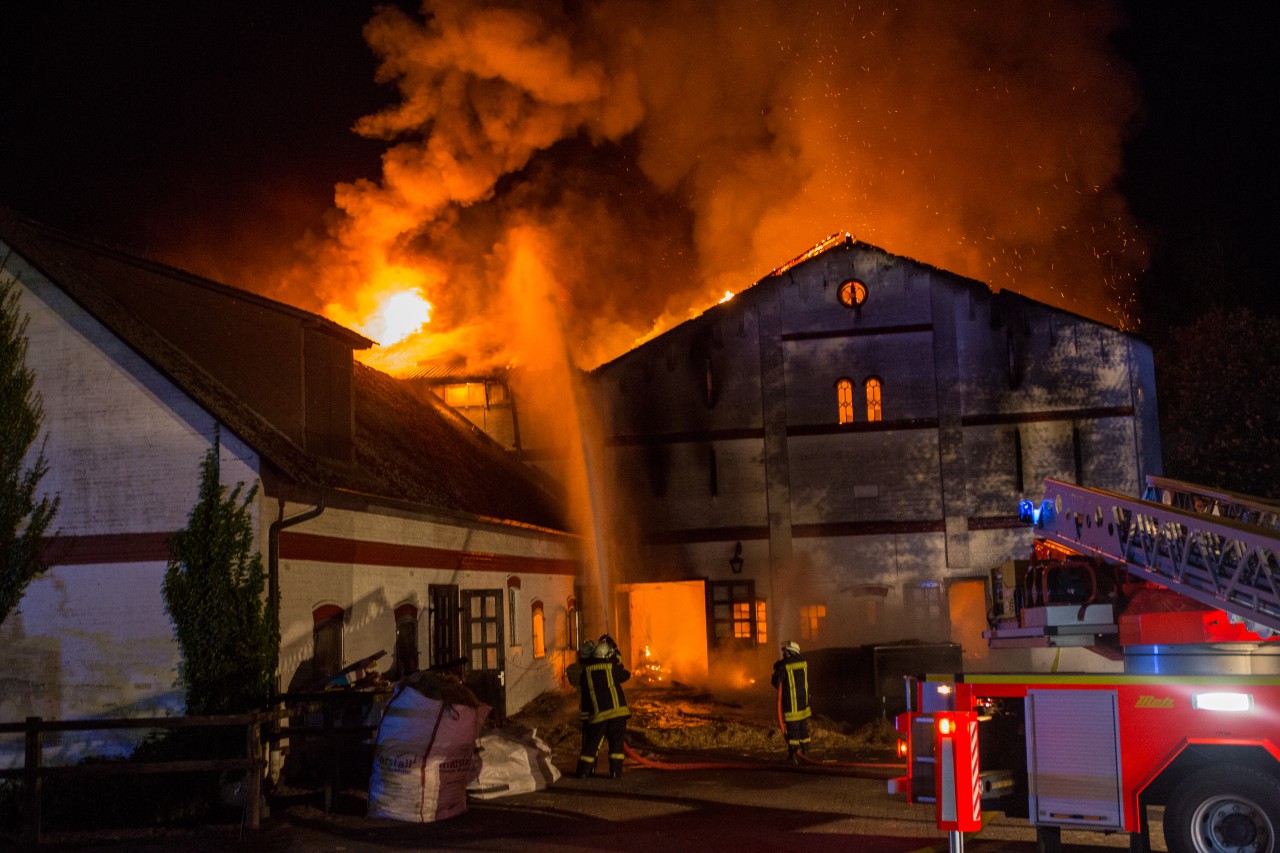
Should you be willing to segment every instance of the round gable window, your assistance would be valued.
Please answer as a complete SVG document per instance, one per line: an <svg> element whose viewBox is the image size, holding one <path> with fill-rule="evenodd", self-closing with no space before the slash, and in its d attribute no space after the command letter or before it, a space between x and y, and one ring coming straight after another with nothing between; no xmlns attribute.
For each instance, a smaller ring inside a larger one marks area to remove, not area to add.
<svg viewBox="0 0 1280 853"><path fill-rule="evenodd" d="M865 285L858 281L853 279L845 281L841 286L838 293L838 297L841 303L845 306L851 308L859 306L865 301L867 293Z"/></svg>

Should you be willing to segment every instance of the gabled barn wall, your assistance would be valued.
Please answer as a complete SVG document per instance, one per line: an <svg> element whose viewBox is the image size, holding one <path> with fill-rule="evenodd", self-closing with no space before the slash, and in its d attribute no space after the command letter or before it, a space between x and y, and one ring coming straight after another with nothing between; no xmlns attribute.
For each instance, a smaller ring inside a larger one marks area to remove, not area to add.
<svg viewBox="0 0 1280 853"><path fill-rule="evenodd" d="M1016 504L1021 497L1039 498L1047 475L1112 490L1137 495L1144 475L1161 471L1151 349L1137 338L1096 322L861 244L847 243L791 267L593 372L617 489L643 540L627 581L704 578L713 583L747 579L768 613L764 659L775 654L777 639L798 638L809 648L902 640L954 640L953 626L983 622L950 610L948 590L954 583L984 583L992 566L1029 555L1032 533L1016 523ZM848 378L854 388L852 423L839 424L836 382ZM849 308L837 300L841 284L851 279L867 288L864 304ZM881 381L881 420L868 420L865 384L870 377ZM816 604L826 608L823 624L811 632L800 611ZM971 627L964 641L973 657L986 655ZM741 542L742 574L733 573L730 558Z"/></svg>

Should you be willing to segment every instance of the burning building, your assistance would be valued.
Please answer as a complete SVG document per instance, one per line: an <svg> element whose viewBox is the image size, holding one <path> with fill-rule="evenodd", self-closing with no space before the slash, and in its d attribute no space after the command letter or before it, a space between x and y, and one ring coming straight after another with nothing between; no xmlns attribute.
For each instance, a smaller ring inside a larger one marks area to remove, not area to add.
<svg viewBox="0 0 1280 853"><path fill-rule="evenodd" d="M539 477L447 407L418 400L394 379L352 361L371 341L315 314L80 240L0 209L0 281L17 291L19 311L27 318L27 363L43 401L48 469L40 490L62 497L45 554L51 569L36 579L0 630L6 652L0 664L0 719L180 713L184 698L175 688L179 652L160 591L172 534L183 528L196 499L200 461L219 434L223 483L261 484L251 504L258 546L278 600L282 640L278 672L281 689L305 690L323 684L350 663L383 650L390 665L403 672L466 654L481 695L502 711L516 709L560 679L571 618L579 545L565 530L563 506Z"/></svg>
<svg viewBox="0 0 1280 853"><path fill-rule="evenodd" d="M688 644L709 646L713 660L736 653L771 659L780 640L795 639L808 649L910 640L959 642L970 664L985 665L985 588L990 568L1030 553L1031 531L1018 526L1016 507L1019 497L1037 498L1046 475L1127 494L1139 493L1144 475L1161 471L1152 353L1132 334L877 248L840 234L715 307L597 368L590 374L602 419L606 469L612 472L619 517L635 532L634 556L618 568L617 621L661 660ZM692 609L681 592L678 618L667 618L656 638L636 621L657 619L677 600L649 597L648 616L633 607L650 583L681 591L689 583L700 588Z"/></svg>

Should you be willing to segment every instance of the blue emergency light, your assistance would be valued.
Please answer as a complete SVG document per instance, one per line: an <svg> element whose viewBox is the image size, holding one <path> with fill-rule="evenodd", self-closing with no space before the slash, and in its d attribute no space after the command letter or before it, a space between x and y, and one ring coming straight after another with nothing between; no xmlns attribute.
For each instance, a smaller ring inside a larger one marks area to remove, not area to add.
<svg viewBox="0 0 1280 853"><path fill-rule="evenodd" d="M1021 523L1042 527L1047 523L1052 521L1056 512L1055 504L1051 501L1046 499L1037 506L1032 500L1022 500L1019 504L1018 516Z"/></svg>

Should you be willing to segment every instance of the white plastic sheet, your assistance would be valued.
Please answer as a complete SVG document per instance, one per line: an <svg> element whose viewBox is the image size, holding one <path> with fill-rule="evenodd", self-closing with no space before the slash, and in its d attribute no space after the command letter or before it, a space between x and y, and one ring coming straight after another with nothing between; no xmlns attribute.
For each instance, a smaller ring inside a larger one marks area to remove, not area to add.
<svg viewBox="0 0 1280 853"><path fill-rule="evenodd" d="M402 686L388 702L378 731L369 794L368 816L418 822L428 822L450 818L466 812L467 783L470 778L477 737L490 708L450 704L424 696L415 689Z"/></svg>
<svg viewBox="0 0 1280 853"><path fill-rule="evenodd" d="M561 773L551 762L552 753L547 744L537 737L536 730L519 730L508 727L487 732L479 741L479 750L468 788L469 795L483 800L544 789L561 777Z"/></svg>

